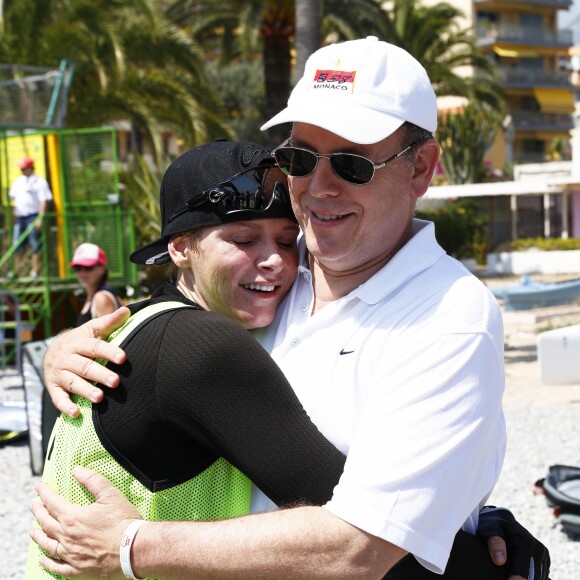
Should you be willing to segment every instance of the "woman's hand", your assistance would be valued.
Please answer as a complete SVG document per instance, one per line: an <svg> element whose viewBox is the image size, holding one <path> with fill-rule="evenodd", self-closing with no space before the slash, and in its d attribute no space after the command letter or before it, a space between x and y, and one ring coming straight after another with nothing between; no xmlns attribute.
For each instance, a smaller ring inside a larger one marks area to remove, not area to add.
<svg viewBox="0 0 580 580"><path fill-rule="evenodd" d="M130 314L129 308L122 307L111 314L91 320L79 327L62 333L56 337L47 350L44 361L44 377L45 385L55 407L69 416L75 418L79 412L78 406L71 401L69 393L79 394L93 402L101 401L103 392L88 381L93 381L111 387L117 386L120 380L118 375L92 359L104 359L119 365L125 361L125 354L123 350L104 341L115 330L124 324Z"/></svg>

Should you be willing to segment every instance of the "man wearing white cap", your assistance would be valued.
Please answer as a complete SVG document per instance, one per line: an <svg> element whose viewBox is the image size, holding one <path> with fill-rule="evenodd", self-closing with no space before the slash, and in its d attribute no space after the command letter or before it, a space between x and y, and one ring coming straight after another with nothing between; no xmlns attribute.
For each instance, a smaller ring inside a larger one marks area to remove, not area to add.
<svg viewBox="0 0 580 580"><path fill-rule="evenodd" d="M437 120L436 97L423 67L405 51L372 37L324 47L313 54L285 109L262 127L292 121L291 138L274 152L276 161L289 176L293 208L303 232L299 273L293 288L262 341L286 375L316 426L347 456L346 468L330 502L322 507L301 506L233 520L200 524L155 523L143 526L135 538L122 534L137 516L96 476L82 478L89 490L102 497L99 515L115 522L108 530L109 553L114 554L114 540L134 541L131 553L134 577L294 577L313 578L378 577L404 569L412 554L421 565L439 575L445 570L457 529L475 533L480 511L498 479L505 453L505 425L501 403L504 387L502 319L497 304L490 291L437 244L432 223L414 219L415 204L428 189L440 152L433 135ZM77 528L78 519L56 539L68 545L71 537L94 533L86 543L103 544L103 531ZM538 560L530 575L528 557L525 565L511 571L511 578L547 578L547 562ZM69 509L45 490L40 493L50 512L59 518ZM469 561L456 578L495 578L471 567L480 565ZM92 368L83 376L109 384L111 375ZM91 557L84 553L84 561L70 555L80 570L89 571ZM94 555L94 565L119 570L111 555L106 564ZM99 355L116 356L120 353L99 346ZM396 577L420 578L412 571ZM79 382L74 390L89 394Z"/></svg>
<svg viewBox="0 0 580 580"><path fill-rule="evenodd" d="M17 162L22 174L15 179L9 192L9 196L13 203L14 228L13 235L13 241L15 245L31 224L37 222L28 235L19 245L15 253L15 270L17 275L21 275L23 255L27 244L31 247L32 255L31 278L37 278L40 267L41 234L42 218L52 197L48 183L45 179L34 172L34 160L29 157L24 157Z"/></svg>

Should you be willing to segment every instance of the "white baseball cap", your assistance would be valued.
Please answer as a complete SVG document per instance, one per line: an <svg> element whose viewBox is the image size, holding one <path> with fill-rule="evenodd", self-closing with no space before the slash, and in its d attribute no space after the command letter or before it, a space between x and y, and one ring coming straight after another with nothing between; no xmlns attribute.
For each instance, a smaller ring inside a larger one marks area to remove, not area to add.
<svg viewBox="0 0 580 580"><path fill-rule="evenodd" d="M261 131L285 122L302 122L320 127L358 144L369 144L378 142L389 136L407 121L431 132L435 132L437 125L437 107L435 93L425 70L416 59L403 49L370 36L364 39L343 42L323 47L311 55L306 64L304 74L292 92L287 107L263 125Z"/></svg>

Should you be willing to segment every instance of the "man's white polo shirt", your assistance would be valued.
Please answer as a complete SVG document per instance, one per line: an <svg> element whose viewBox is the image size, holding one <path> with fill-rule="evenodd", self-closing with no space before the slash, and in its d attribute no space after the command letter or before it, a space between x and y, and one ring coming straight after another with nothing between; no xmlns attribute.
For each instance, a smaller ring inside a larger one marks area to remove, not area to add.
<svg viewBox="0 0 580 580"><path fill-rule="evenodd" d="M14 206L14 213L16 217L28 216L39 213L41 203L53 199L47 180L37 174L33 174L29 176L21 175L15 179L9 192L9 196L13 200Z"/></svg>
<svg viewBox="0 0 580 580"><path fill-rule="evenodd" d="M344 472L326 509L347 522L413 553L422 564L437 572L444 570L455 534L461 527L472 532L477 528L478 513L498 480L505 453L505 425L501 404L504 387L503 350L503 326L497 302L485 286L436 244L433 223L413 220L413 237L378 273L354 291L312 315L313 289L303 246L298 278L270 328L257 335L287 376L310 417L328 439L348 456Z"/></svg>

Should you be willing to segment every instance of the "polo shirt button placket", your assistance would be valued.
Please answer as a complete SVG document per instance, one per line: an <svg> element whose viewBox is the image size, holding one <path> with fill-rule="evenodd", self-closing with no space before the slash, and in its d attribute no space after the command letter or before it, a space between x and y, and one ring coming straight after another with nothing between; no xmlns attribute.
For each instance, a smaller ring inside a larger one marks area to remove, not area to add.
<svg viewBox="0 0 580 580"><path fill-rule="evenodd" d="M298 346L300 343L300 339L296 337L294 338L293 338L291 342L292 346Z"/></svg>

